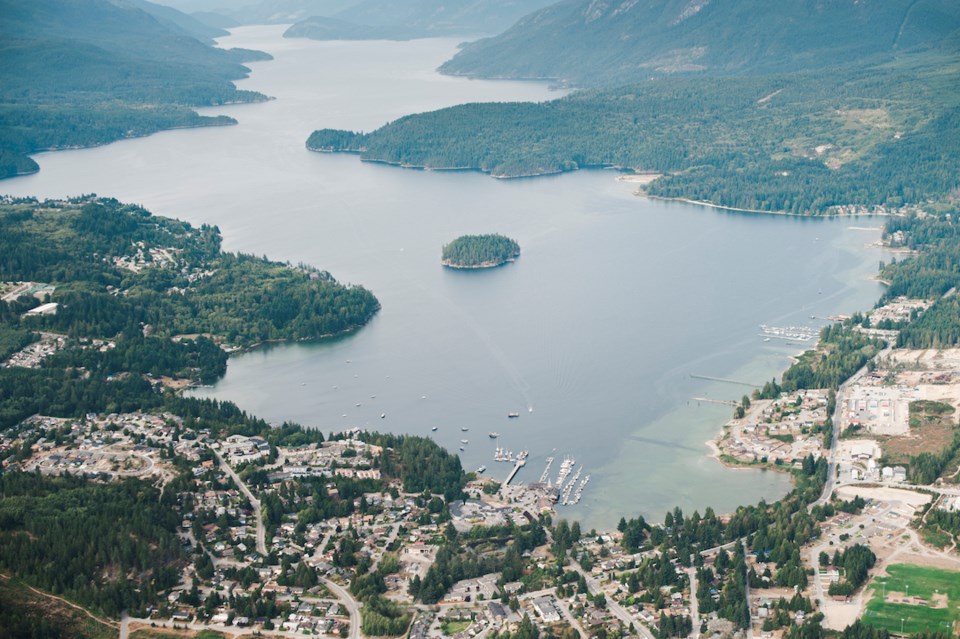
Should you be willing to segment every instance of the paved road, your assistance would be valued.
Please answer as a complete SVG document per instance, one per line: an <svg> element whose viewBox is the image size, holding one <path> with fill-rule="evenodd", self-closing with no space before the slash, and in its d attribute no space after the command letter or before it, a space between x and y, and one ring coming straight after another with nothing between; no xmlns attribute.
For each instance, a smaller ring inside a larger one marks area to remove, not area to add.
<svg viewBox="0 0 960 639"><path fill-rule="evenodd" d="M750 603L749 566L745 563L745 579L744 583L749 621L746 630L746 639L752 639L753 635L752 617ZM742 538L742 542L745 558L750 556L746 538Z"/></svg>
<svg viewBox="0 0 960 639"><path fill-rule="evenodd" d="M691 566L688 571L690 586L690 614L693 631L691 637L694 639L698 639L700 635L700 627L699 604L697 596L697 570L695 566Z"/></svg>
<svg viewBox="0 0 960 639"><path fill-rule="evenodd" d="M571 558L571 566L585 578L590 593L594 595L600 592L604 592L607 604L607 609L623 623L626 629L632 624L637 631L638 635L644 639L655 639L653 633L641 622L626 610L617 602L611 596L607 596L600 586L600 582L590 574L586 572L578 562Z"/></svg>
<svg viewBox="0 0 960 639"><path fill-rule="evenodd" d="M374 572L379 564L383 556L387 551L386 549L396 540L400 527L400 523L392 524L392 529L387 538L384 548L384 553L381 553L373 563L370 569L370 572Z"/></svg>
<svg viewBox="0 0 960 639"><path fill-rule="evenodd" d="M843 417L844 407L844 394L849 385L856 383L868 369L869 364L860 369L840 385L836 393L836 406L832 417L833 425L832 443L827 458L828 463L827 478L821 496L807 507L809 511L815 505L823 505L828 502L837 483L837 452L840 434L844 421ZM887 347L878 353L874 359L878 360L890 353L891 348Z"/></svg>
<svg viewBox="0 0 960 639"><path fill-rule="evenodd" d="M361 621L359 605L349 592L334 582L326 578L322 578L323 583L338 597L349 612L350 620L350 632L347 639L361 639L362 635L360 629Z"/></svg>
<svg viewBox="0 0 960 639"><path fill-rule="evenodd" d="M216 450L210 449L218 461L222 470L228 474L237 485L239 489L247 498L253 507L256 524L256 544L258 553L265 557L268 554L265 541L265 529L262 516L260 501L255 498L253 494L237 474Z"/></svg>
<svg viewBox="0 0 960 639"><path fill-rule="evenodd" d="M334 533L331 529L324 537L319 544L315 547L313 557L315 561L319 562L320 558L324 553L324 549L325 549Z"/></svg>
<svg viewBox="0 0 960 639"><path fill-rule="evenodd" d="M717 554L721 550L725 550L733 548L737 543L740 543L741 539L736 539L738 540L731 541L715 547L700 551L700 555L704 557Z"/></svg>
<svg viewBox="0 0 960 639"><path fill-rule="evenodd" d="M174 627L197 631L214 631L231 637L250 636L254 631L248 627L227 626L220 624L207 624L188 622L156 621L156 619L126 618L127 623L132 622L149 626L153 624L161 628ZM283 630L262 631L263 636L270 637L279 637L291 639L299 639L304 636L302 632L298 632ZM128 635L123 634L126 626L121 624L121 639L127 639ZM332 637L335 635L321 635L320 636Z"/></svg>
<svg viewBox="0 0 960 639"><path fill-rule="evenodd" d="M558 600L557 603L558 608L571 626L580 633L580 637L584 639L590 637L590 633L587 632L578 619L575 618L569 608L569 605L565 604L565 602Z"/></svg>

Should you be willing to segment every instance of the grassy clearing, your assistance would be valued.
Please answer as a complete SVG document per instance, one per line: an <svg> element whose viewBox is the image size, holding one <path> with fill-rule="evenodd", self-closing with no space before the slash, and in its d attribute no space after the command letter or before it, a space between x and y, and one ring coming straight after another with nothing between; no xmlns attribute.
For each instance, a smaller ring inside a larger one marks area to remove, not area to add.
<svg viewBox="0 0 960 639"><path fill-rule="evenodd" d="M473 623L470 621L446 621L441 624L441 630L445 636L453 636L467 629Z"/></svg>
<svg viewBox="0 0 960 639"><path fill-rule="evenodd" d="M878 577L872 581L870 598L863 616L865 622L898 633L902 630L906 633L911 634L922 631L947 631L960 625L960 572L902 564L888 566L889 577Z"/></svg>
<svg viewBox="0 0 960 639"><path fill-rule="evenodd" d="M904 436L877 438L883 448L888 464L906 464L912 456L925 452L937 454L949 446L956 430L954 419L955 407L945 403L925 400L911 402L909 406L909 417L910 433Z"/></svg>
<svg viewBox="0 0 960 639"><path fill-rule="evenodd" d="M942 549L950 545L952 540L950 535L939 528L930 528L924 527L921 532L924 543L934 547Z"/></svg>
<svg viewBox="0 0 960 639"><path fill-rule="evenodd" d="M116 639L117 629L88 617L84 612L57 600L31 591L24 583L16 579L0 576L0 609L17 613L27 624L34 625L29 619L43 620L60 631L60 636L81 639Z"/></svg>

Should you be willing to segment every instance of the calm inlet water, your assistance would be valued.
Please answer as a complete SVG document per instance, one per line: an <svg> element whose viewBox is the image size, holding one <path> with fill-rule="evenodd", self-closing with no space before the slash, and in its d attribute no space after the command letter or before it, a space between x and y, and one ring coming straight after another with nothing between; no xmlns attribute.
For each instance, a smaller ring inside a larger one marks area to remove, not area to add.
<svg viewBox="0 0 960 639"><path fill-rule="evenodd" d="M254 64L254 74L240 85L275 96L272 102L209 110L237 117L240 126L164 133L94 149L40 154L40 174L3 182L0 192L48 197L94 192L144 204L156 213L220 225L227 248L325 267L342 281L364 284L378 295L384 308L366 328L351 337L324 343L275 346L232 358L224 381L196 395L227 399L271 421L294 420L326 431L357 427L431 435L461 456L468 471L486 464L489 476L504 478L510 468L492 461L495 444L531 455L517 480L536 481L548 456L573 455L591 477L582 502L564 513L593 527L612 526L622 514L659 517L669 507L726 509L785 493L789 484L781 474L727 470L708 457L704 442L718 431L731 409L689 400L694 396L736 400L751 388L690 377L696 374L760 383L780 372L800 346L761 340L758 325L820 325L809 318L871 307L881 290L870 278L883 254L864 245L878 239L878 230L853 229L849 220L816 220L740 214L639 198L614 173L601 171L527 180L498 181L476 173L421 172L361 163L356 157L308 153L303 143L312 129L326 126L367 130L408 113L469 101L549 99L557 95L537 83L480 82L442 77L432 70L455 51L455 40L344 43L281 39L281 26L238 29L224 44L268 50L276 61ZM516 263L486 272L453 272L439 266L440 246L462 233L501 232L517 239L524 253ZM879 227L879 220L860 221L858 227Z"/></svg>

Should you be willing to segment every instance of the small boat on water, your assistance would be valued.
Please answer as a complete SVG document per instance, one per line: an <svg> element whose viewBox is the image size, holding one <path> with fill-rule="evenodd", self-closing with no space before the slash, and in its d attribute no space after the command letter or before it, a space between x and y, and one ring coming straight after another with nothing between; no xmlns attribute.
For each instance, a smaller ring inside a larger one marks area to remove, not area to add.
<svg viewBox="0 0 960 639"><path fill-rule="evenodd" d="M380 419L385 419L386 415L385 413L381 413Z"/></svg>
<svg viewBox="0 0 960 639"><path fill-rule="evenodd" d="M461 431L465 432L469 431L469 428L467 427L461 427Z"/></svg>
<svg viewBox="0 0 960 639"><path fill-rule="evenodd" d="M462 439L461 442L461 443L465 445L469 443L470 442L466 439Z"/></svg>
<svg viewBox="0 0 960 639"><path fill-rule="evenodd" d="M511 412L509 413L508 413L507 417L513 419L513 418L517 418L519 417L519 413L517 412Z"/></svg>
<svg viewBox="0 0 960 639"><path fill-rule="evenodd" d="M491 439L496 439L499 437L499 433L495 432L489 432L488 435Z"/></svg>
<svg viewBox="0 0 960 639"><path fill-rule="evenodd" d="M437 431L438 429L439 428L435 426L430 429L433 431Z"/></svg>
<svg viewBox="0 0 960 639"><path fill-rule="evenodd" d="M486 466L482 465L477 469L477 471L480 475L486 471Z"/></svg>
<svg viewBox="0 0 960 639"><path fill-rule="evenodd" d="M460 450L461 452L465 450L463 446L460 446L459 448L459 452Z"/></svg>

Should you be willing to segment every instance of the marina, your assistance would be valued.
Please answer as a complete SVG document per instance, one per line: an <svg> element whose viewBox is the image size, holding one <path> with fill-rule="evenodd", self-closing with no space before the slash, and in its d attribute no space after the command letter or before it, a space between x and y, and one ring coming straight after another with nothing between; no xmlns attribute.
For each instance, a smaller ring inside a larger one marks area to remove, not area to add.
<svg viewBox="0 0 960 639"><path fill-rule="evenodd" d="M777 327L761 324L760 327L762 336L766 338L771 338L789 340L794 340L802 342L806 342L815 341L819 335L819 330L814 328L798 326Z"/></svg>
<svg viewBox="0 0 960 639"><path fill-rule="evenodd" d="M569 504L570 499L572 492L580 478L583 468L582 464L572 478L566 485L562 493L563 494L558 494L558 501L565 505Z"/></svg>
<svg viewBox="0 0 960 639"><path fill-rule="evenodd" d="M555 486L558 491L561 490L564 483L575 465L575 458L568 456L563 459L556 481Z"/></svg>

